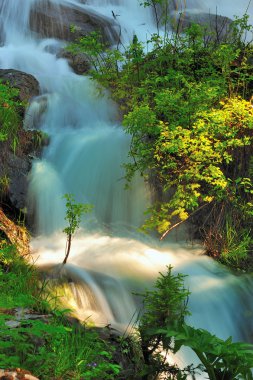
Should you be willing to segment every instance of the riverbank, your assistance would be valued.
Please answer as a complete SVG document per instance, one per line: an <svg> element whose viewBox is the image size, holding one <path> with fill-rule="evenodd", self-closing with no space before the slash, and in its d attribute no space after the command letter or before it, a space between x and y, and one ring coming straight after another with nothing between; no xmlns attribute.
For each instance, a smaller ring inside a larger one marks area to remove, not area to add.
<svg viewBox="0 0 253 380"><path fill-rule="evenodd" d="M154 285L154 290L142 293L144 312L138 319L140 324L128 338L107 326L99 329L80 322L71 316L71 310L63 308L60 298L49 290L48 284L32 265L27 263L16 251L14 247L9 245L1 238L0 255L0 286L1 290L0 311L0 367L8 372L17 373L17 379L44 380L154 380L160 375L169 375L168 379L178 379L185 380L189 378L200 379L207 373L210 380L218 380L228 374L233 379L252 379L251 370L253 363L253 346L245 343L233 343L231 338L223 340L202 329L197 329L185 323L185 317L189 314L187 305L189 292L184 285L185 276L181 274L173 275L171 266L167 268L167 273L161 274ZM181 368L165 359L168 353L177 353L181 346L189 347L199 358L201 365L191 364ZM10 373L5 379L14 379ZM5 375L0 368L0 378Z"/></svg>
<svg viewBox="0 0 253 380"><path fill-rule="evenodd" d="M47 281L42 279L36 269L17 253L16 249L1 239L0 244L0 286L1 290L0 311L0 369L10 369L22 368L29 371L41 380L78 379L112 379L133 378L133 371L127 378L127 373L131 372L130 360L122 353L121 340L117 334L108 327L99 329L80 322L71 317L71 311L64 309L60 299L47 289ZM126 373L124 366L129 368Z"/></svg>

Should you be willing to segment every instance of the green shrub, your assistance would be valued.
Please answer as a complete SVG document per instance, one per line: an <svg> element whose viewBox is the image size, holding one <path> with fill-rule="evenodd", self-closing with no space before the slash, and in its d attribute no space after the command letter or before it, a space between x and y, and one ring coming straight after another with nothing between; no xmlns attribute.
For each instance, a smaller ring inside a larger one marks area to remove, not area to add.
<svg viewBox="0 0 253 380"><path fill-rule="evenodd" d="M184 276L180 274L176 275L172 275L172 268L170 267L165 275L161 274L155 284L154 290L143 293L144 305L144 312L139 321L140 343L142 348L144 364L143 379L147 379L151 380L159 378L160 375L167 379L186 379L188 375L194 380L197 373L208 374L210 380L223 380L228 379L252 380L253 376L251 370L253 367L253 345L239 342L233 344L231 337L224 341L203 329L196 329L186 324L184 318L188 313L186 305L189 293L185 288L183 282ZM170 352L175 354L183 345L193 350L200 360L201 364L196 367L192 365L182 369L179 368L175 365L169 365L167 361Z"/></svg>
<svg viewBox="0 0 253 380"><path fill-rule="evenodd" d="M177 30L171 37L167 33L162 39L158 32L151 37L147 44L152 43L149 53L135 35L132 43L120 51L106 49L94 33L71 45L72 52L86 52L91 58L94 67L91 73L101 86L110 88L112 96L123 110L123 125L127 134L132 136L129 154L133 160L125 165L127 182L131 180L137 170L153 187L153 205L147 211L147 219L144 225L145 230L157 231L162 239L175 227L187 220L204 221L204 225L198 224L198 236L202 235L204 242L211 236L218 238L219 253L209 245L209 254L234 267L234 260L225 260L224 253L227 249L226 231L237 231L242 238L247 227L251 235L253 195L252 173L253 137L253 109L250 101L252 89L252 44L245 42L244 33L252 30L246 15L231 23L228 33L222 40L212 35L209 39L205 34L205 27L193 24L180 35ZM244 251L241 255L237 254L237 268L244 262L244 253L249 257L253 254L248 239L238 239L239 246L231 248L234 252ZM167 23L166 2L162 0L143 1L143 6L152 6L156 12L160 6L164 8L165 19L157 20L157 27ZM224 210L222 222L217 224L214 214L210 209L217 210ZM236 225L227 213L229 209L236 210ZM230 258L236 256L232 251Z"/></svg>

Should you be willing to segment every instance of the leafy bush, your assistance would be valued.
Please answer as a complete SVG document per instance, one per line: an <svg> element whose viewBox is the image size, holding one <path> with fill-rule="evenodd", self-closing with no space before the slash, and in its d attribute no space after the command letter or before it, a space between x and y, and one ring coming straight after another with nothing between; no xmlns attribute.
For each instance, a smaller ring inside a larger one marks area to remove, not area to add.
<svg viewBox="0 0 253 380"><path fill-rule="evenodd" d="M166 371L179 373L181 371L175 367L169 365L161 354L162 350L167 351L171 348L172 342L171 338L157 332L162 326L173 327L176 322L178 326L183 325L185 316L189 314L187 307L187 300L190 292L184 288L184 275L180 274L176 275L172 275L172 267L168 267L167 273L164 276L161 272L156 282L152 291L147 291L142 295L143 299L143 304L144 314L140 317L139 326L140 341L144 362L143 377L144 379L151 375L155 380L160 372Z"/></svg>
<svg viewBox="0 0 253 380"><path fill-rule="evenodd" d="M124 113L123 125L127 133L132 136L129 154L134 160L126 165L126 180L130 181L138 170L154 189L154 204L147 212L148 218L143 228L147 230L157 230L162 239L176 226L189 219L197 221L198 235L205 241L209 254L235 267L250 268L252 245L251 240L245 238L244 231L248 228L251 237L252 213L252 205L253 109L250 101L252 89L252 45L245 42L244 34L252 30L247 15L231 23L227 34L221 39L212 35L207 39L205 27L193 24L180 35L177 30L171 37L166 32L163 39L159 33L152 35L147 44L152 48L147 54L135 35L129 47L120 50L107 50L100 42L100 37L93 34L70 46L71 51L86 52L94 63L92 74L101 86L110 87L113 98L118 102ZM224 253L229 245L229 230L238 232L238 249L233 249L233 259L225 260ZM158 8L166 6L167 2L161 0L143 1L143 6L152 6L159 16ZM222 220L217 224L215 217L218 210L222 210ZM170 20L157 20L157 27ZM245 265L245 254L239 254L243 248L247 256ZM209 239L215 240L213 246ZM94 39L98 42L92 45Z"/></svg>
<svg viewBox="0 0 253 380"><path fill-rule="evenodd" d="M194 380L196 374L201 372L208 374L210 380L238 379L243 380L251 380L253 377L251 370L253 366L253 345L239 342L233 344L231 337L224 341L202 329L196 329L186 324L184 318L188 313L186 305L189 293L184 287L183 280L185 276L180 274L176 275L172 274L172 269L170 266L166 274L161 274L155 284L154 289L143 294L144 304L144 312L140 319L140 338L145 366L143 373L144 379L156 379L161 375L167 379L185 379L191 376ZM195 352L202 364L196 367L191 365L183 369L168 364L167 360L170 352L177 353L182 346L186 346Z"/></svg>
<svg viewBox="0 0 253 380"><path fill-rule="evenodd" d="M207 373L210 380L234 379L247 380L252 380L253 378L252 372L253 362L253 345L239 342L233 343L231 337L224 341L202 329L196 329L190 326L184 325L179 329L175 330L158 329L157 333L164 334L168 338L174 338L173 352L175 353L183 346L190 347L196 354L203 365L203 372Z"/></svg>

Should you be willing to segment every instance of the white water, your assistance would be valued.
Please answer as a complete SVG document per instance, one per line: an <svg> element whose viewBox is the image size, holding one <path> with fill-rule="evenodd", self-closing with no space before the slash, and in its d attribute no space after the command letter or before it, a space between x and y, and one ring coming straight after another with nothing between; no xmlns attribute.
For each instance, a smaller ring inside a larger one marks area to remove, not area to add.
<svg viewBox="0 0 253 380"><path fill-rule="evenodd" d="M185 244L175 242L175 237L165 244L138 235L134 228L141 224L143 212L149 201L149 191L140 178L136 178L130 191L125 190L121 164L127 161L129 138L123 132L117 121L117 108L108 100L97 96L94 86L88 78L75 75L64 59L58 59L45 48L49 45L59 47L62 43L53 39L38 40L29 32L28 17L30 6L36 1L24 0L21 13L16 0L3 0L0 5L2 23L5 33L5 43L0 49L0 67L17 69L33 74L39 81L42 95L33 101L26 115L26 125L42 129L50 135L50 146L45 149L42 160L35 161L31 174L29 200L31 209L35 211L38 236L32 243L38 265L57 264L63 260L65 240L60 232L64 225L64 205L62 194L69 192L74 193L77 201L92 203L95 207L94 213L74 240L67 270L73 281L72 287L73 295L69 301L74 306L79 317L85 319L90 316L100 324L111 323L117 326L126 326L138 307L131 292L150 286L160 271L166 271L166 265L172 264L176 270L189 275L187 282L192 293L190 300L191 317L189 322L198 327L206 328L224 338L231 335L236 339L252 340L252 279L235 277L220 266ZM124 42L138 32L143 40L155 29L148 9L143 11L134 0L96 0L82 4L75 0L58 0L54 3L79 5L110 17L113 10L124 34ZM247 0L240 2L240 9L231 6L228 13L226 0L201 2L202 10L217 6L220 13L226 15L243 12L247 5ZM196 2L191 2L192 7L196 7Z"/></svg>

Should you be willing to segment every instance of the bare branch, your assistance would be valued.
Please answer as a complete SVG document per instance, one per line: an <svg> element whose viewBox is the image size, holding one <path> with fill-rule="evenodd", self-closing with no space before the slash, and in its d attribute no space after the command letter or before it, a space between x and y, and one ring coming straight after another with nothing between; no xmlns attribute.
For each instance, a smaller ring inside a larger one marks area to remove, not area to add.
<svg viewBox="0 0 253 380"><path fill-rule="evenodd" d="M186 221L196 213L200 210L206 206L210 204L211 203L206 203L204 204L190 214L189 215L185 220L181 220L181 221L175 224L163 233L163 234L160 238L160 240L163 240L168 234L170 232L175 228L180 225Z"/></svg>

